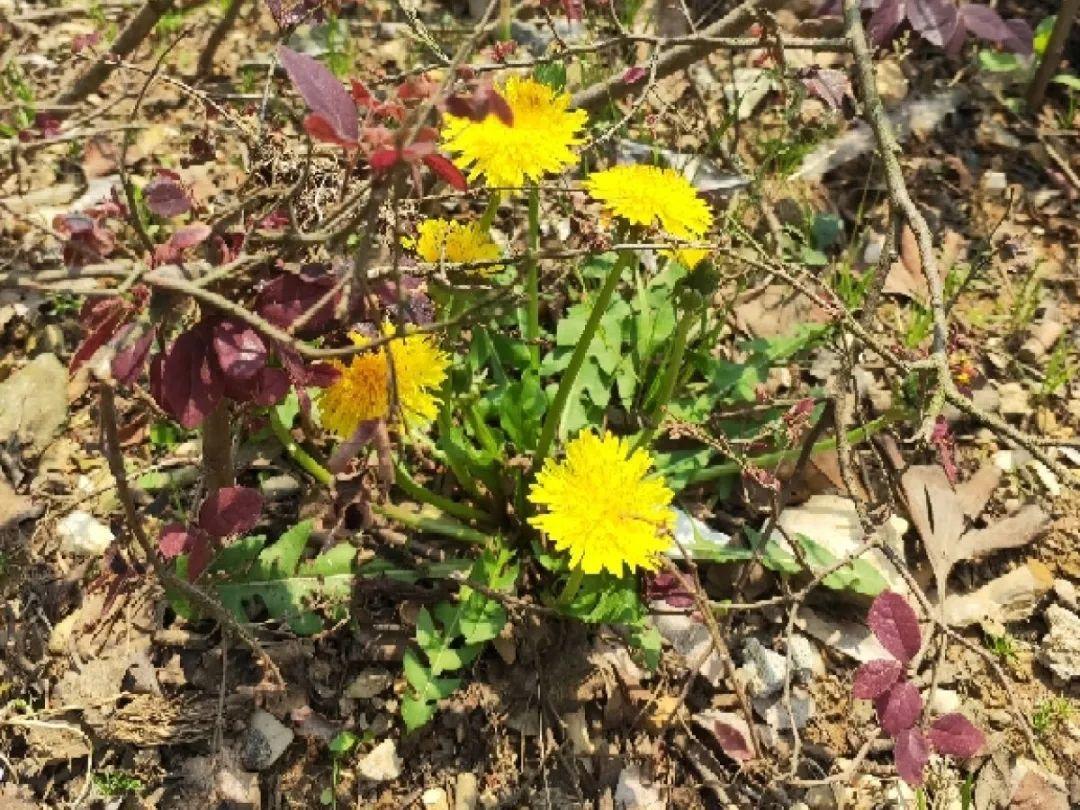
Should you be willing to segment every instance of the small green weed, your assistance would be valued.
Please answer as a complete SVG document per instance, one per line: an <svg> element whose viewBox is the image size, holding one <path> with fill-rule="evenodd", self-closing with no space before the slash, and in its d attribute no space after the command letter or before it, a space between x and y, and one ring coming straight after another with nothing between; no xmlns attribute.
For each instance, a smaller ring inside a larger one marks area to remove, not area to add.
<svg viewBox="0 0 1080 810"><path fill-rule="evenodd" d="M1057 342L1048 359L1040 394L1044 398L1052 397L1072 380L1078 367L1072 356L1070 341L1067 336L1062 336Z"/></svg>
<svg viewBox="0 0 1080 810"><path fill-rule="evenodd" d="M1044 735L1058 726L1065 723L1072 717L1074 710L1072 703L1068 698L1061 697L1045 700L1036 705L1031 717L1032 728L1039 736Z"/></svg>
<svg viewBox="0 0 1080 810"><path fill-rule="evenodd" d="M117 797L127 794L138 794L144 790L144 783L134 775L124 771L115 771L111 770L95 772L92 776L92 782L94 786L100 793L109 798Z"/></svg>
<svg viewBox="0 0 1080 810"><path fill-rule="evenodd" d="M1015 639L1007 633L1000 636L987 633L985 637L985 643L988 649L1004 663L1010 665L1016 662L1018 656Z"/></svg>

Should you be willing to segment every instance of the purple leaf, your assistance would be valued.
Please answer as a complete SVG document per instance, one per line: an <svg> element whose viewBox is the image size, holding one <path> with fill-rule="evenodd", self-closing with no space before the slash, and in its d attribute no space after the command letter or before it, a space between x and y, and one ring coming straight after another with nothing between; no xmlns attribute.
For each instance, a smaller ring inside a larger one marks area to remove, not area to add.
<svg viewBox="0 0 1080 810"><path fill-rule="evenodd" d="M968 758L973 756L983 748L985 741L984 734L963 715L958 713L949 713L936 719L929 730L930 741L935 749L940 753L961 758Z"/></svg>
<svg viewBox="0 0 1080 810"><path fill-rule="evenodd" d="M893 687L903 674L904 666L900 661L880 659L862 664L856 672L853 687L853 696L858 699L875 699Z"/></svg>
<svg viewBox="0 0 1080 810"><path fill-rule="evenodd" d="M930 753L929 745L920 729L916 728L909 728L897 735L894 750L894 757L898 774L907 784L914 786L921 785L923 781L924 768L929 759Z"/></svg>
<svg viewBox="0 0 1080 810"><path fill-rule="evenodd" d="M467 181L461 172L452 162L442 155L435 153L426 156L421 160L434 172L452 187L459 191L467 191Z"/></svg>
<svg viewBox="0 0 1080 810"><path fill-rule="evenodd" d="M922 708L922 698L917 688L909 681L902 681L894 685L891 689L874 700L874 704L881 727L888 734L894 737L903 731L912 727L918 721Z"/></svg>
<svg viewBox="0 0 1080 810"><path fill-rule="evenodd" d="M295 321L314 307L336 286L336 280L325 265L314 264L302 267L300 274L284 273L272 279L260 291L256 300L257 311L276 325L286 329L290 328ZM340 298L339 293L329 297L296 333L298 337L312 337L321 333L334 317L334 310Z"/></svg>
<svg viewBox="0 0 1080 810"><path fill-rule="evenodd" d="M262 407L269 407L277 404L285 397L289 388L289 378L283 368L265 367L251 378L243 380L225 379L225 392L230 399L240 402L249 402Z"/></svg>
<svg viewBox="0 0 1080 810"><path fill-rule="evenodd" d="M820 98L834 111L841 110L845 96L854 98L850 78L847 74L839 70L825 69L815 67L810 69L800 78L810 95Z"/></svg>
<svg viewBox="0 0 1080 810"><path fill-rule="evenodd" d="M741 762L752 760L754 756L754 751L744 730L745 723L728 722L718 719L713 726L713 730L724 753L736 761Z"/></svg>
<svg viewBox="0 0 1080 810"><path fill-rule="evenodd" d="M1011 30L994 9L988 6L970 3L966 3L959 6L958 12L964 28L977 37L994 42L1002 42L1008 39L1012 34Z"/></svg>
<svg viewBox="0 0 1080 810"><path fill-rule="evenodd" d="M123 301L118 299L88 299L84 305L80 314L80 320L84 326L86 337L74 353L69 363L69 372L73 373L92 358L96 352L114 336L129 313Z"/></svg>
<svg viewBox="0 0 1080 810"><path fill-rule="evenodd" d="M163 172L148 183L144 190L144 196L147 206L151 212L160 217L174 217L185 213L191 209L192 203L187 191L175 176L171 172L167 173Z"/></svg>
<svg viewBox="0 0 1080 810"><path fill-rule="evenodd" d="M280 46L278 52L282 63L294 85L313 112L319 115L329 126L339 142L354 144L358 143L359 133L356 105L349 93L332 73L314 58L294 51L284 46Z"/></svg>
<svg viewBox="0 0 1080 810"><path fill-rule="evenodd" d="M921 646L921 635L917 615L904 598L894 592L886 591L879 595L872 604L867 617L868 626L888 652L905 664L917 654Z"/></svg>
<svg viewBox="0 0 1080 810"><path fill-rule="evenodd" d="M213 357L210 332L201 324L179 335L167 352L161 365L160 378L161 399L159 404L185 428L190 429L197 427L223 398L223 381Z"/></svg>
<svg viewBox="0 0 1080 810"><path fill-rule="evenodd" d="M913 28L930 43L944 48L952 41L960 22L957 10L950 0L906 0L908 18Z"/></svg>
<svg viewBox="0 0 1080 810"><path fill-rule="evenodd" d="M188 549L187 568L187 574L189 582L194 582L208 566L212 559L212 548L209 536L203 531L196 529L191 533L192 540Z"/></svg>
<svg viewBox="0 0 1080 810"><path fill-rule="evenodd" d="M194 544L194 537L187 527L179 523L171 523L162 528L158 543L158 549L165 559L172 559L189 550Z"/></svg>
<svg viewBox="0 0 1080 810"><path fill-rule="evenodd" d="M313 21L320 21L323 17L321 11L317 10L320 5L320 0L266 0L266 5L279 28L289 28L298 24L306 19Z"/></svg>
<svg viewBox="0 0 1080 810"><path fill-rule="evenodd" d="M267 346L258 333L250 326L238 320L224 320L215 325L213 332L213 344L221 370L229 379L239 381L251 379L266 366L268 355Z"/></svg>
<svg viewBox="0 0 1080 810"><path fill-rule="evenodd" d="M1002 44L1008 49L1022 56L1031 56L1034 52L1034 35L1030 25L1023 19L1009 19L1006 24L1010 31L1010 35Z"/></svg>
<svg viewBox="0 0 1080 810"><path fill-rule="evenodd" d="M124 326L113 341L117 346L117 351L112 360L111 373L114 379L122 385L132 385L138 378L146 364L150 349L157 334L157 325L147 327L143 324L134 323Z"/></svg>
<svg viewBox="0 0 1080 810"><path fill-rule="evenodd" d="M888 42L896 30L904 21L906 14L906 8L903 0L882 0L875 10L868 23L867 30L872 43L876 46L880 46Z"/></svg>
<svg viewBox="0 0 1080 810"><path fill-rule="evenodd" d="M263 499L257 490L239 486L217 489L207 497L200 508L198 521L200 528L212 536L220 538L249 531L257 523L262 511Z"/></svg>
<svg viewBox="0 0 1080 810"><path fill-rule="evenodd" d="M200 244L210 236L212 229L204 223L193 223L176 230L165 244L157 246L154 257L158 264L179 262L183 251Z"/></svg>

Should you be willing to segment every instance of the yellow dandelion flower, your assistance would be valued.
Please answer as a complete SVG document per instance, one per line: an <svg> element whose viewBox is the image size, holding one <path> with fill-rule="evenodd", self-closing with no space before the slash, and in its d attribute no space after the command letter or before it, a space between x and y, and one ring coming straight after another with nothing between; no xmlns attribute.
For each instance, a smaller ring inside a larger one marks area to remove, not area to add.
<svg viewBox="0 0 1080 810"><path fill-rule="evenodd" d="M413 246L418 256L426 262L437 264L442 262L459 263L494 261L501 257L500 249L478 223L463 223L442 219L429 219L419 224L416 239ZM485 275L493 273L499 269L497 264L480 268L476 268L475 272Z"/></svg>
<svg viewBox="0 0 1080 810"><path fill-rule="evenodd" d="M657 225L672 236L685 239L700 238L712 225L712 216L706 201L700 197L692 184L681 174L673 170L644 164L620 165L591 174L584 182L585 189L613 214L632 224L652 227Z"/></svg>
<svg viewBox="0 0 1080 810"><path fill-rule="evenodd" d="M677 248L663 253L678 262L689 270L693 270L705 259L710 255L709 249L691 248Z"/></svg>
<svg viewBox="0 0 1080 810"><path fill-rule="evenodd" d="M674 495L661 477L645 477L653 462L651 456L643 450L632 451L628 442L607 432L601 437L590 431L583 431L567 445L565 458L561 463L548 458L529 493L529 499L534 505L547 507L547 511L530 519L532 525L548 534L557 549L569 551L571 565L587 574L595 574L605 569L618 576L623 573L623 567L655 569L657 555L670 546L670 539L664 535L673 525L673 513L669 506Z"/></svg>
<svg viewBox="0 0 1080 810"><path fill-rule="evenodd" d="M441 351L430 336L417 334L390 341L377 349L356 355L348 365L338 361L334 363L340 372L338 379L322 392L319 402L320 417L324 427L343 439L350 438L362 422L389 418L391 402L391 368L387 353L393 362L393 381L398 409L395 421L407 427L430 422L437 416L438 400L432 391L440 386L446 377L449 357ZM351 338L359 347L368 344L371 340L354 333ZM392 324L386 322L383 326L383 335L392 336L397 332Z"/></svg>
<svg viewBox="0 0 1080 810"><path fill-rule="evenodd" d="M513 126L508 126L493 113L478 122L446 114L441 132L443 148L456 155L454 161L459 168L469 172L469 181L475 181L482 173L489 187L522 187L527 179L536 183L547 174L557 174L578 162L578 156L572 148L584 142L580 134L588 115L582 110L569 110L570 97L532 79L514 76L499 90L513 113Z"/></svg>

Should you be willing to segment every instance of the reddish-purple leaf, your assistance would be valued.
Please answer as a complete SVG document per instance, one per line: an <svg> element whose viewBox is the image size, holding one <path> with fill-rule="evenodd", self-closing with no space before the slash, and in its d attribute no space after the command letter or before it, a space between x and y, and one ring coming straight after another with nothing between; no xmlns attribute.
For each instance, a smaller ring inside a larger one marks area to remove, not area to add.
<svg viewBox="0 0 1080 810"><path fill-rule="evenodd" d="M1010 35L1003 43L1004 47L1020 55L1029 56L1034 52L1033 32L1030 26L1024 19L1009 19L1006 24L1010 31Z"/></svg>
<svg viewBox="0 0 1080 810"><path fill-rule="evenodd" d="M284 46L279 46L279 57L292 82L313 112L322 116L340 142L358 143L359 133L356 105L349 93L331 72L314 58L294 51Z"/></svg>
<svg viewBox="0 0 1080 810"><path fill-rule="evenodd" d="M983 732L973 725L964 715L957 713L950 713L937 718L932 725L928 733L931 744L940 753L961 758L968 758L977 754L984 747L985 739Z"/></svg>
<svg viewBox="0 0 1080 810"><path fill-rule="evenodd" d="M845 96L854 98L850 77L843 71L813 67L800 77L809 94L821 99L834 111L842 108Z"/></svg>
<svg viewBox="0 0 1080 810"><path fill-rule="evenodd" d="M268 357L268 349L260 335L250 326L238 320L226 320L218 323L213 329L213 344L219 366L226 377L235 380L248 380L260 372L266 365Z"/></svg>
<svg viewBox="0 0 1080 810"><path fill-rule="evenodd" d="M199 527L211 535L219 538L246 532L255 526L261 514L263 499L257 490L240 486L219 489L210 494L203 503L199 512Z"/></svg>
<svg viewBox="0 0 1080 810"><path fill-rule="evenodd" d="M175 176L170 172L160 174L148 183L144 190L144 196L147 206L151 212L160 217L174 217L185 213L191 209L192 203L187 191Z"/></svg>
<svg viewBox="0 0 1080 810"><path fill-rule="evenodd" d="M929 759L930 751L928 743L921 730L917 728L907 728L895 737L894 757L898 775L908 784L912 786L922 785L925 766Z"/></svg>
<svg viewBox="0 0 1080 810"><path fill-rule="evenodd" d="M448 98L445 103L447 112L457 117L466 118L476 122L481 122L493 113L506 127L512 127L514 119L512 110L509 105L490 82L484 82L477 86L470 95L455 95Z"/></svg>
<svg viewBox="0 0 1080 810"><path fill-rule="evenodd" d="M874 704L881 727L889 736L895 736L901 732L912 727L918 721L922 708L922 699L918 689L908 681L902 681L894 685L891 689L874 700Z"/></svg>
<svg viewBox="0 0 1080 810"><path fill-rule="evenodd" d="M325 388L333 384L340 376L341 372L339 368L328 363L317 363L308 364L304 369L306 381L306 385L314 387Z"/></svg>
<svg viewBox="0 0 1080 810"><path fill-rule="evenodd" d="M960 4L958 11L963 27L977 37L993 42L1005 42L1012 34L1011 29L993 8L985 5L969 3Z"/></svg>
<svg viewBox="0 0 1080 810"><path fill-rule="evenodd" d="M901 662L894 660L879 659L864 663L858 669L855 675L853 687L853 696L858 699L875 699L893 687L903 674L904 666Z"/></svg>
<svg viewBox="0 0 1080 810"><path fill-rule="evenodd" d="M960 19L956 8L950 0L906 0L908 18L915 31L932 44L945 48L953 38L960 24Z"/></svg>
<svg viewBox="0 0 1080 810"><path fill-rule="evenodd" d="M242 380L235 380L227 378L225 382L225 393L230 399L240 402L249 402L262 407L269 407L275 405L281 401L287 393L289 388L289 378L284 369L266 366L251 378Z"/></svg>
<svg viewBox="0 0 1080 810"><path fill-rule="evenodd" d="M187 567L187 574L189 582L194 582L208 566L212 559L212 549L210 537L204 532L196 529L191 533L192 540L188 550Z"/></svg>
<svg viewBox="0 0 1080 810"><path fill-rule="evenodd" d="M181 334L167 352L161 366L160 385L162 398L159 404L185 428L192 429L200 425L206 417L220 402L223 396L223 381L213 357L210 331L200 325Z"/></svg>
<svg viewBox="0 0 1080 810"><path fill-rule="evenodd" d="M449 160L445 157L436 153L432 153L423 158L424 163L453 188L459 191L467 191L468 187L466 179L459 169Z"/></svg>
<svg viewBox="0 0 1080 810"><path fill-rule="evenodd" d="M634 66L625 71L621 79L622 83L626 85L633 85L643 80L647 75L647 71L643 68L639 66Z"/></svg>
<svg viewBox="0 0 1080 810"><path fill-rule="evenodd" d="M902 596L889 590L879 595L872 604L867 617L868 626L888 652L905 664L917 654L921 646L921 634L916 613Z"/></svg>
<svg viewBox="0 0 1080 810"><path fill-rule="evenodd" d="M306 20L313 22L318 22L324 18L320 8L323 0L265 0L267 7L279 28L290 28Z"/></svg>
<svg viewBox="0 0 1080 810"><path fill-rule="evenodd" d="M143 324L133 323L123 327L114 340L117 350L112 360L111 373L114 379L122 385L132 385L139 377L146 365L149 353L157 334L157 325L152 325L148 327Z"/></svg>
<svg viewBox="0 0 1080 810"><path fill-rule="evenodd" d="M754 751L743 730L730 723L718 720L714 723L713 730L724 753L738 762L748 761L754 759Z"/></svg>
<svg viewBox="0 0 1080 810"><path fill-rule="evenodd" d="M321 113L310 113L305 118L303 124L304 129L313 139L334 144L348 149L358 147L358 142L341 138L331 123Z"/></svg>
<svg viewBox="0 0 1080 810"><path fill-rule="evenodd" d="M87 329L86 337L74 353L69 363L69 372L73 373L92 358L96 352L113 337L128 314L128 309L120 299L99 299L90 310L84 303L82 319Z"/></svg>
<svg viewBox="0 0 1080 810"><path fill-rule="evenodd" d="M71 47L73 54L77 54L86 48L95 46L101 41L101 32L95 31L90 33L77 35L73 37Z"/></svg>
<svg viewBox="0 0 1080 810"><path fill-rule="evenodd" d="M157 263L174 263L180 261L182 252L203 243L212 233L210 226L204 223L192 223L181 228L174 232L167 242L156 247L154 257Z"/></svg>
<svg viewBox="0 0 1080 810"><path fill-rule="evenodd" d="M259 292L256 302L258 312L276 325L287 329L299 317L318 304L336 286L336 280L325 265L303 265L299 274L282 274L269 281ZM297 332L298 337L310 337L320 334L334 317L334 310L340 297L336 294L330 296L305 323Z"/></svg>
<svg viewBox="0 0 1080 810"><path fill-rule="evenodd" d="M172 559L189 550L194 543L194 537L187 527L179 523L172 523L163 527L159 537L158 548L164 559Z"/></svg>
<svg viewBox="0 0 1080 810"><path fill-rule="evenodd" d="M876 8L867 25L867 31L872 43L876 46L880 46L888 42L896 30L905 19L906 11L904 0L883 0Z"/></svg>

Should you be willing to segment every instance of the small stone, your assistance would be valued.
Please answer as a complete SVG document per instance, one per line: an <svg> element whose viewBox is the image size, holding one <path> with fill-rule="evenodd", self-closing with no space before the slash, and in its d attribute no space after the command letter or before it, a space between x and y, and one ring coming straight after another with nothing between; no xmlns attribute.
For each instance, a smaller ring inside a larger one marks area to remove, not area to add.
<svg viewBox="0 0 1080 810"><path fill-rule="evenodd" d="M1005 191L1008 187L1008 181L1006 175L1001 172L988 171L984 173L981 179L981 184L984 190L991 192L1000 192Z"/></svg>
<svg viewBox="0 0 1080 810"><path fill-rule="evenodd" d="M67 420L68 409L67 396L68 375L65 366L51 353L40 355L0 384L0 445L9 445L13 438L31 446L34 451L39 453L45 449Z"/></svg>
<svg viewBox="0 0 1080 810"><path fill-rule="evenodd" d="M478 790L478 780L475 774L469 773L459 773L456 779L454 793L454 810L475 810L479 801Z"/></svg>
<svg viewBox="0 0 1080 810"><path fill-rule="evenodd" d="M839 806L839 802L832 785L816 785L809 788L804 798L807 806L812 810L833 810Z"/></svg>
<svg viewBox="0 0 1080 810"><path fill-rule="evenodd" d="M1061 604L1067 608L1074 611L1080 610L1080 603L1078 599L1076 586L1069 580L1059 578L1054 581L1053 589L1056 597Z"/></svg>
<svg viewBox="0 0 1080 810"><path fill-rule="evenodd" d="M260 489L267 500L272 501L285 500L301 491L301 485L298 479L288 474L282 474L268 477L260 483Z"/></svg>
<svg viewBox="0 0 1080 810"><path fill-rule="evenodd" d="M821 655L814 644L807 637L800 635L793 635L791 639L791 655L794 672L794 676L803 682L809 682L812 678L825 674L825 665Z"/></svg>
<svg viewBox="0 0 1080 810"><path fill-rule="evenodd" d="M242 746L241 761L245 769L251 771L261 771L267 769L282 755L294 738L294 732L269 713L260 709L252 715Z"/></svg>
<svg viewBox="0 0 1080 810"><path fill-rule="evenodd" d="M779 731L789 731L791 727L791 720L794 719L795 725L800 730L804 728L809 718L815 711L816 705L812 697L802 689L792 689L790 702L791 708L790 716L781 695L771 699L763 698L754 698L752 702L755 710L769 726Z"/></svg>
<svg viewBox="0 0 1080 810"><path fill-rule="evenodd" d="M92 515L82 510L74 510L56 524L56 530L61 542L60 547L62 552L81 557L100 557L115 539L111 530Z"/></svg>
<svg viewBox="0 0 1080 810"><path fill-rule="evenodd" d="M366 700L374 698L392 685L393 677L388 671L378 668L370 668L362 671L345 690L345 697L361 700Z"/></svg>
<svg viewBox="0 0 1080 810"><path fill-rule="evenodd" d="M1056 604L1048 607L1044 614L1050 626L1049 632L1043 639L1036 656L1038 661L1049 668L1055 675L1065 681L1080 678L1080 616Z"/></svg>
<svg viewBox="0 0 1080 810"><path fill-rule="evenodd" d="M783 688L786 664L786 657L767 648L754 638L749 638L743 648L745 663L743 669L747 676L747 688L755 698L767 698L776 694Z"/></svg>
<svg viewBox="0 0 1080 810"><path fill-rule="evenodd" d="M939 688L934 691L933 696L929 703L930 711L934 714L940 715L959 711L961 707L961 699L957 691Z"/></svg>
<svg viewBox="0 0 1080 810"><path fill-rule="evenodd" d="M357 769L360 776L370 781L381 782L388 781L398 778L401 772L401 760L397 754L395 742L389 738L384 740L372 749L358 764Z"/></svg>
<svg viewBox="0 0 1080 810"><path fill-rule="evenodd" d="M434 787L424 791L421 796L421 805L428 810L449 810L449 800L446 791L440 787Z"/></svg>
<svg viewBox="0 0 1080 810"><path fill-rule="evenodd" d="M1000 403L999 407L1001 415L1008 416L1023 416L1030 415L1032 411L1029 400L1029 394L1022 384L1017 382L1010 382L999 386Z"/></svg>

